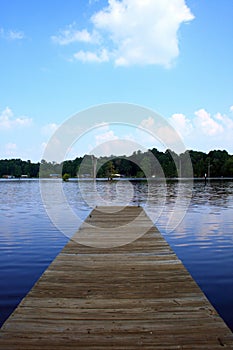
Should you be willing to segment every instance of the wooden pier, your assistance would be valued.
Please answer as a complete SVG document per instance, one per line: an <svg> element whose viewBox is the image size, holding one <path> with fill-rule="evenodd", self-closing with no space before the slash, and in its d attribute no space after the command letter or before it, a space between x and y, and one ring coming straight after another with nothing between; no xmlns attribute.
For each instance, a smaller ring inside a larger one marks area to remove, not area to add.
<svg viewBox="0 0 233 350"><path fill-rule="evenodd" d="M233 334L219 316L175 254L156 228L152 226L150 220L141 207L120 208L117 213L105 213L104 207L95 209L76 234L90 230L89 223L104 228L119 227L119 234L128 234L129 227L127 223L132 222L131 233L139 227L151 227L143 236L128 244L113 248L93 248L77 243L75 239L70 241L45 272L2 327L0 331L0 350L63 350L90 349L94 350L115 349L121 350L174 349L233 349ZM140 225L134 223L133 219L140 215Z"/></svg>

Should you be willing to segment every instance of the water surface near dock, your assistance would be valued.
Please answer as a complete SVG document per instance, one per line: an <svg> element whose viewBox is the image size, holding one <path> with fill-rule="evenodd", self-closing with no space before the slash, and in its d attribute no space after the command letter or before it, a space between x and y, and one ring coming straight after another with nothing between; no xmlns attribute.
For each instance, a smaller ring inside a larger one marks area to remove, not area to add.
<svg viewBox="0 0 233 350"><path fill-rule="evenodd" d="M70 241L52 263L2 327L0 331L0 348L6 350L67 349L156 349L166 350L177 348L215 350L224 348L233 350L233 335L214 309L173 251L140 206L97 207L90 214ZM135 235L141 232L146 232L135 240ZM129 243L121 245L123 240ZM89 244L85 246L79 242Z"/></svg>
<svg viewBox="0 0 233 350"><path fill-rule="evenodd" d="M172 233L166 234L166 217L174 207L174 200L177 189L177 182L173 181L167 184L166 204L165 211L156 224L169 243L225 321L233 331L233 270L233 181L218 180L209 182L205 187L203 182L194 182L193 196L186 215L181 223ZM0 187L1 202L0 207L0 247L1 251L0 258L0 324L4 321L66 243L68 239L54 227L47 215L41 201L39 184L38 180L0 180ZM70 204L81 218L85 219L91 210L83 201L79 193L79 187L76 181L64 183L63 187ZM147 196L147 182L133 181L134 197L131 204L144 206ZM115 184L102 181L98 183L98 190L111 199L115 194ZM160 183L154 182L154 198L152 194L149 204L152 210L158 205L158 194L161 189ZM88 192L88 182L86 184Z"/></svg>

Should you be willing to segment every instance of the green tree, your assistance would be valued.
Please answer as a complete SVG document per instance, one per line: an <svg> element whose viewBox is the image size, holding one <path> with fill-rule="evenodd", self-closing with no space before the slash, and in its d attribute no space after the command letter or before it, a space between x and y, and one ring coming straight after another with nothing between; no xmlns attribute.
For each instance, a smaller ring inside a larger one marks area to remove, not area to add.
<svg viewBox="0 0 233 350"><path fill-rule="evenodd" d="M62 178L64 182L67 182L69 180L70 176L70 174L66 173L64 174L63 174Z"/></svg>

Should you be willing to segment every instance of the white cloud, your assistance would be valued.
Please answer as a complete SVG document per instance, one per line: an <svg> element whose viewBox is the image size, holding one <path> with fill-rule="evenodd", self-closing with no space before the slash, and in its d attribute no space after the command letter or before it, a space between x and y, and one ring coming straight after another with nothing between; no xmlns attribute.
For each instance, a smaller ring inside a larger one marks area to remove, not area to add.
<svg viewBox="0 0 233 350"><path fill-rule="evenodd" d="M230 109L231 112L233 112L233 106L231 106Z"/></svg>
<svg viewBox="0 0 233 350"><path fill-rule="evenodd" d="M217 113L213 116L204 109L200 109L194 113L195 117L190 118L181 113L173 114L169 120L177 131L179 132L182 137L190 136L199 134L199 136L203 135L205 137L218 137L222 135L226 135L227 132L233 130L233 119L221 113Z"/></svg>
<svg viewBox="0 0 233 350"><path fill-rule="evenodd" d="M25 38L25 34L21 31L15 30L5 30L4 28L0 28L0 38L7 40L21 40Z"/></svg>
<svg viewBox="0 0 233 350"><path fill-rule="evenodd" d="M232 117L228 117L227 115L222 115L221 113L217 113L215 116L215 120L216 119L221 123L223 128L229 130L233 130L233 121ZM233 138L233 135L232 136Z"/></svg>
<svg viewBox="0 0 233 350"><path fill-rule="evenodd" d="M94 62L99 63L107 62L109 61L109 57L108 52L104 49L97 53L96 53L89 51L80 51L74 54L74 58L85 63L85 62L94 63Z"/></svg>
<svg viewBox="0 0 233 350"><path fill-rule="evenodd" d="M119 138L115 135L113 130L109 130L104 133L99 134L95 136L96 145L99 145L106 142L116 140Z"/></svg>
<svg viewBox="0 0 233 350"><path fill-rule="evenodd" d="M190 117L182 113L174 113L168 120L175 130L175 132L168 126L157 123L151 116L141 122L140 126L152 131L160 143L166 148L170 148L179 153L185 151L177 148L178 146L183 144L179 142L182 141L186 149L200 150L206 152L210 151L212 149L226 149L228 152L233 153L233 118L232 114L227 115L218 113L212 115L203 108L196 111ZM161 150L161 146L157 146L153 146Z"/></svg>
<svg viewBox="0 0 233 350"><path fill-rule="evenodd" d="M179 53L178 32L182 23L191 21L194 17L184 0L117 0L108 0L108 6L94 14L90 19L93 26L93 30L92 35L86 28L80 31L76 31L70 26L58 36L52 37L54 41L62 45L74 42L82 42L96 44L92 51L81 51L76 55L76 59L88 62L106 62L111 58L117 66L157 64L169 67ZM100 59L99 52L105 52L104 59Z"/></svg>
<svg viewBox="0 0 233 350"><path fill-rule="evenodd" d="M60 30L59 35L53 36L51 38L53 42L58 44L61 45L68 45L68 44L80 42L85 43L98 43L100 39L98 34L95 30L91 33L86 29L80 30L76 29L76 24L72 24L67 26L64 30Z"/></svg>
<svg viewBox="0 0 233 350"><path fill-rule="evenodd" d="M110 0L108 7L93 16L92 20L96 28L107 33L108 37L111 41L115 51L115 65L148 64L161 64L167 66L179 55L177 32L180 26L184 22L188 22L194 18L190 11L183 0L176 0L172 2L169 0L126 0L122 1Z"/></svg>
<svg viewBox="0 0 233 350"><path fill-rule="evenodd" d="M180 113L176 113L171 116L170 121L173 126L180 135L182 137L186 135L190 135L191 131L192 133L193 127L191 122L184 114Z"/></svg>
<svg viewBox="0 0 233 350"><path fill-rule="evenodd" d="M217 134L222 133L224 132L223 126L218 122L219 121L214 120L208 112L203 109L201 109L195 112L196 117L194 121L196 128L205 134L209 136L219 135Z"/></svg>
<svg viewBox="0 0 233 350"><path fill-rule="evenodd" d="M206 152L215 149L225 149L229 152L233 153L233 116L231 115L228 116L224 114L218 113L212 115L204 109L201 109L195 112L194 111L194 116L186 116L182 114L174 114L169 120L173 125L175 129L179 132L184 141L184 143L188 149L192 149L204 151Z"/></svg>
<svg viewBox="0 0 233 350"><path fill-rule="evenodd" d="M31 125L32 121L32 119L27 117L22 117L14 118L14 115L12 111L9 107L6 107L0 114L0 129L11 129L15 127L19 127L19 126L23 127Z"/></svg>
<svg viewBox="0 0 233 350"><path fill-rule="evenodd" d="M224 117L225 116L221 115L221 113L217 113L215 116L215 119L219 121L224 121Z"/></svg>

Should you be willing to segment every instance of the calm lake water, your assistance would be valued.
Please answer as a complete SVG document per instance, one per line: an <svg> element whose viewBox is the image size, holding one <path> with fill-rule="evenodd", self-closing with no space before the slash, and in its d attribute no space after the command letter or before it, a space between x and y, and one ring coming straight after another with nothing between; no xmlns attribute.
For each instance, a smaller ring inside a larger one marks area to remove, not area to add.
<svg viewBox="0 0 233 350"><path fill-rule="evenodd" d="M178 186L178 182L174 181L163 183L155 181L150 186L150 193L148 201L148 183L143 181L132 181L130 186L126 186L123 181L115 182L97 181L98 194L108 203L125 204L125 197L128 190L131 198L128 204L142 205L150 216L156 213L156 225L199 285L208 298L231 329L233 331L233 181L222 180L212 180L205 185L203 181L194 181L192 193L189 185L185 181ZM50 220L47 214L41 199L39 180L0 180L0 322L0 326L31 288L50 263L61 250L68 240L66 236L58 230ZM82 190L85 194L85 200L81 197L79 181L70 181L62 185L69 204L83 221L91 210L89 204L94 198L90 181L82 181ZM178 226L171 232L166 228L170 215L185 201L192 194L185 216ZM45 180L47 186L53 186L53 180ZM182 198L180 203L175 202L178 194Z"/></svg>

